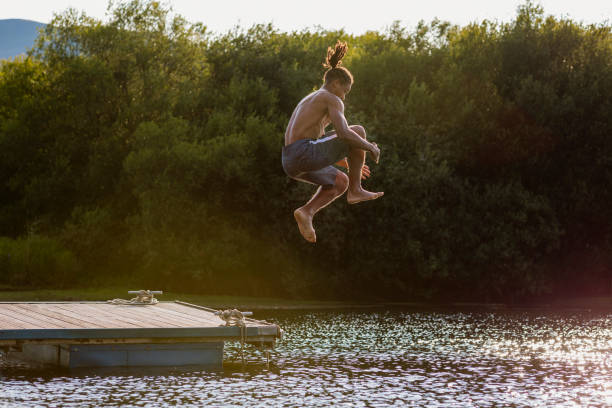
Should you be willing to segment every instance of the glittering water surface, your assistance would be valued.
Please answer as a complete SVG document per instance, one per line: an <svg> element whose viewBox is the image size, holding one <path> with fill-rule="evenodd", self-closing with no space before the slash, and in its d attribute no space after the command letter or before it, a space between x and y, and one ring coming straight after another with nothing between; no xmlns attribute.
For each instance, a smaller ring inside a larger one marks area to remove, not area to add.
<svg viewBox="0 0 612 408"><path fill-rule="evenodd" d="M193 368L64 370L37 369L4 361L0 363L0 407L5 406L271 406L341 406L508 407L558 406L577 407L612 406L612 314L579 312L429 312L397 310L371 311L280 311L258 312L255 317L277 323L285 329L285 336L272 354L272 364L267 369L264 356L255 349L247 351L248 362L244 368L240 362L238 345L226 344L223 371L208 372Z"/></svg>

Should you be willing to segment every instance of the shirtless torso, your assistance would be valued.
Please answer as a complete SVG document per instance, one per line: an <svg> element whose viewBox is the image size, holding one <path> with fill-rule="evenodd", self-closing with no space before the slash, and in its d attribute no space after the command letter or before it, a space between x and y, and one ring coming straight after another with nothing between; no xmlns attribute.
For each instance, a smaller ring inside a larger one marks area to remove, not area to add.
<svg viewBox="0 0 612 408"><path fill-rule="evenodd" d="M295 109L289 121L285 135L285 145L288 145L298 140L305 139L316 139L325 133L325 129L331 122L328 112L329 102L330 98L340 99L323 88L308 95L301 100Z"/></svg>
<svg viewBox="0 0 612 408"><path fill-rule="evenodd" d="M381 151L376 144L368 142L365 137L355 132L354 127L349 126L344 115L344 105L343 101L353 85L334 82L321 88L303 98L294 110L287 126L285 137L286 146L298 140L305 139L315 139L323 135L327 126L331 123L339 137L343 139L352 147L371 153L377 163Z"/></svg>

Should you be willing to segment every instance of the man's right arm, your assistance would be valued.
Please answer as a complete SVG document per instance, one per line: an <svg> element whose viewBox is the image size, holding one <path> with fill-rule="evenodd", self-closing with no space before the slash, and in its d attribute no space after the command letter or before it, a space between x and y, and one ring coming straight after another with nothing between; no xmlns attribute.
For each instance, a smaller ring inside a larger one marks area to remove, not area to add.
<svg viewBox="0 0 612 408"><path fill-rule="evenodd" d="M351 129L350 128L344 114L344 106L339 98L330 96L328 99L328 108L329 116L338 136L339 137L346 140L351 146L370 152L373 156L376 162L378 162L378 158L380 154L380 151L377 145L369 142Z"/></svg>

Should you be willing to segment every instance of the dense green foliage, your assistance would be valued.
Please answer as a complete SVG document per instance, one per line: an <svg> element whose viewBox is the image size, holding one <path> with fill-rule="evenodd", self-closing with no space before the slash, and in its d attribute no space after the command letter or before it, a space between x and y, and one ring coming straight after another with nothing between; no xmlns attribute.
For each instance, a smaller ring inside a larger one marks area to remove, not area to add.
<svg viewBox="0 0 612 408"><path fill-rule="evenodd" d="M505 24L486 21L461 28L437 21L408 30L395 23L385 33L373 32L358 36L326 31L282 33L267 25L212 36L202 24L191 24L153 2L133 1L115 5L105 24L70 10L49 23L29 57L0 63L0 236L0 263L32 249L1 271L0 283L37 286L118 282L168 290L261 295L505 300L548 294L607 293L612 282L612 35L610 25L588 26L547 16L529 1L519 8L515 20ZM345 63L357 80L347 100L348 122L362 124L382 149L382 157L365 186L387 192L383 199L350 207L341 199L314 217L319 242L314 246L302 241L291 213L310 197L313 187L287 179L279 164L284 128L295 105L304 95L321 85L324 51L339 38L351 46ZM41 275L41 261L49 265L47 278Z"/></svg>

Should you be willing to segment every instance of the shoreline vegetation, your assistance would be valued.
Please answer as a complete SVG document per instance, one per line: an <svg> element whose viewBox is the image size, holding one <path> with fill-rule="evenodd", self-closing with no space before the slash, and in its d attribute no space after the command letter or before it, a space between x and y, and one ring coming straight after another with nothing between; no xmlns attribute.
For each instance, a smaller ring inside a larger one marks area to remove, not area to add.
<svg viewBox="0 0 612 408"><path fill-rule="evenodd" d="M200 295L170 292L166 292L162 295L155 296L160 301L172 301L177 300L217 309L236 308L243 311L250 310L313 310L386 309L395 308L435 310L436 309L461 311L465 310L482 311L526 310L571 311L603 311L612 312L612 296L604 297L579 297L539 303L507 304L499 303L455 302L438 303L430 302L409 302L368 301L361 302L351 301L301 300L263 297L208 295ZM0 302L22 301L27 302L64 301L104 301L118 298L131 299L126 290L113 288L99 289L30 290L10 290L6 289L0 290Z"/></svg>
<svg viewBox="0 0 612 408"><path fill-rule="evenodd" d="M0 61L0 288L157 287L173 293L228 293L236 295L304 299L376 299L430 303L473 302L485 304L537 304L553 299L612 296L612 27L609 21L591 25L546 15L542 7L529 0L520 5L512 22L483 21L460 27L437 20L407 28L396 22L385 31L351 35L343 31L280 32L270 23L213 35L203 23L192 23L172 13L163 2L148 0L111 1L107 19L101 21L69 8L43 28L28 56ZM350 45L343 63L356 79L345 105L349 124L360 124L383 151L364 186L385 193L384 198L352 206L342 197L313 219L319 241L313 246L302 239L291 214L313 194L314 187L287 178L280 163L284 131L295 106L305 95L322 85L324 52L339 39Z"/></svg>

